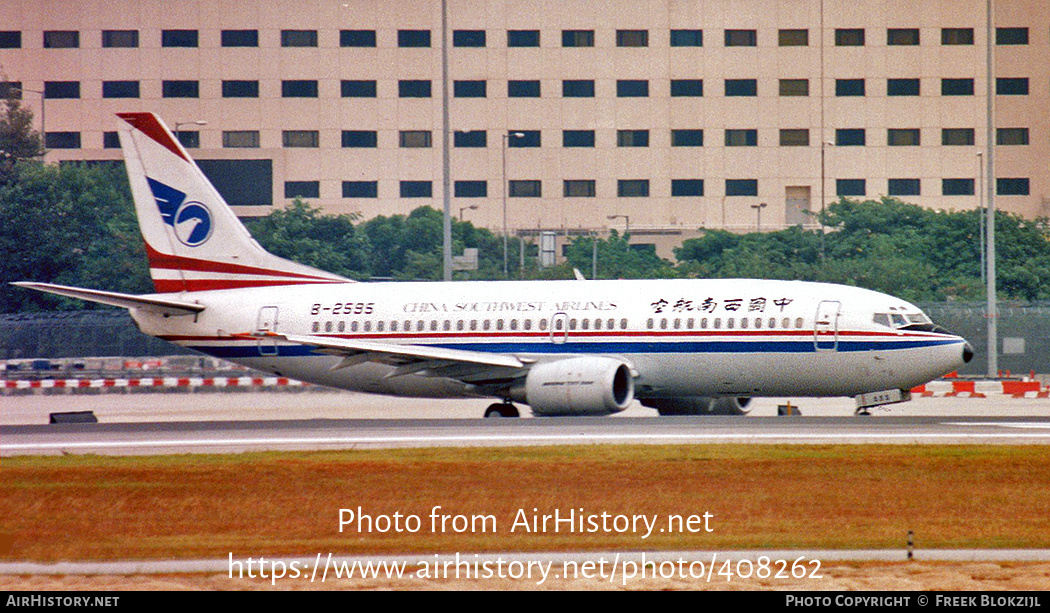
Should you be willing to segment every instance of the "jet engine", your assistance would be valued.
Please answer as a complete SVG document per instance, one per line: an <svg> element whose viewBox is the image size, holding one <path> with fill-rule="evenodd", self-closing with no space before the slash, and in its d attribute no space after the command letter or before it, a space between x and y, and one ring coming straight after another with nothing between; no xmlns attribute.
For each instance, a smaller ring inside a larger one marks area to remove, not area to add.
<svg viewBox="0 0 1050 613"><path fill-rule="evenodd" d="M743 397L681 397L677 398L652 398L640 399L640 403L644 406L657 409L661 416L682 415L744 415L750 411L751 398Z"/></svg>
<svg viewBox="0 0 1050 613"><path fill-rule="evenodd" d="M634 398L634 381L628 366L620 360L601 357L576 357L538 364L532 367L525 378L524 384L511 390L511 395L514 400L528 404L537 416L591 415L605 415L621 411L627 408Z"/></svg>

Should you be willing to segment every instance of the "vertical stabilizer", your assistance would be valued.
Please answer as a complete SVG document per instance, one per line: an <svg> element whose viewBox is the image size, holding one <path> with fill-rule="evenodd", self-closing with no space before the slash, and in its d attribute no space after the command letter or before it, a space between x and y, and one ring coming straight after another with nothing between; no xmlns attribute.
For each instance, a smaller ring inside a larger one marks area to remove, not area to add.
<svg viewBox="0 0 1050 613"><path fill-rule="evenodd" d="M146 245L151 275L156 291L166 293L316 283L347 282L345 278L274 256L261 248L162 121L152 113L120 113L120 138L139 223Z"/></svg>

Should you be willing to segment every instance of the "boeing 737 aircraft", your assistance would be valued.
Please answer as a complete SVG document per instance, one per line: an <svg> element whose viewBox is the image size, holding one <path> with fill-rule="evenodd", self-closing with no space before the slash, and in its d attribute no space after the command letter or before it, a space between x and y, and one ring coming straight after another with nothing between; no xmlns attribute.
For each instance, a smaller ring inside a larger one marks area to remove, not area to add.
<svg viewBox="0 0 1050 613"><path fill-rule="evenodd" d="M605 415L624 410L635 399L663 415L744 414L751 398L765 396L855 396L860 408L907 400L911 389L956 369L974 356L968 342L934 325L918 307L891 296L853 287L805 282L758 280L483 281L444 283L359 283L271 255L260 247L161 120L151 113L119 113L121 143L156 294L134 295L29 282L16 285L126 308L142 331L183 346L259 370L329 387L396 396L497 399L485 416L518 416L514 403L527 404L534 415Z"/></svg>

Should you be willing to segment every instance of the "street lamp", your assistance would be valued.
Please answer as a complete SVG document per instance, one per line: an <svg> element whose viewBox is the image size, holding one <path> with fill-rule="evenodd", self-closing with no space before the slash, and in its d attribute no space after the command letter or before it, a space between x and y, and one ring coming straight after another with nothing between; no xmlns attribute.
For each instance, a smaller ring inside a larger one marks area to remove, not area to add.
<svg viewBox="0 0 1050 613"><path fill-rule="evenodd" d="M979 171L978 176L979 186L978 190L979 202L978 214L979 226L981 261L981 271L980 271L982 283L986 282L986 260L985 237L985 215L984 192L984 159L982 150L976 153L979 163Z"/></svg>
<svg viewBox="0 0 1050 613"><path fill-rule="evenodd" d="M465 207L459 207L459 217L461 222L463 222L463 210L475 210L479 208L477 204L473 204Z"/></svg>
<svg viewBox="0 0 1050 613"><path fill-rule="evenodd" d="M180 144L183 144L181 140L180 127L183 125L193 125L202 126L207 125L207 120L197 120L195 121L176 122L174 131L176 138Z"/></svg>
<svg viewBox="0 0 1050 613"><path fill-rule="evenodd" d="M755 209L757 217L756 224L756 228L758 232L761 232L761 210L767 206L767 203L763 203L755 204L751 205L751 208Z"/></svg>
<svg viewBox="0 0 1050 613"><path fill-rule="evenodd" d="M502 196L503 218L503 271L505 278L508 274L508 238L507 215L507 199L509 188L507 178L506 163L506 151L509 145L509 141L510 137L519 138L526 136L521 132L509 132L502 135Z"/></svg>
<svg viewBox="0 0 1050 613"><path fill-rule="evenodd" d="M629 239L630 232L630 228L629 215L623 214L609 215L606 219L613 220L620 218L625 218L625 231L624 235L625 237L625 241Z"/></svg>

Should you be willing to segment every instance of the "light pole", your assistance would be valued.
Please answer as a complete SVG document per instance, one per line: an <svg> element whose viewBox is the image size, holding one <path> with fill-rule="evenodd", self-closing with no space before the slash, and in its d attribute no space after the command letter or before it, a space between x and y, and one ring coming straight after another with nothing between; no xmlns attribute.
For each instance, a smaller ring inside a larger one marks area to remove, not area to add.
<svg viewBox="0 0 1050 613"><path fill-rule="evenodd" d="M993 45L994 25L993 0L986 0L986 159L986 168L987 178L985 188L988 192L986 229L987 233L987 276L986 280L987 318L987 344L988 352L987 377L992 378L998 377L997 288L995 237L995 196L994 161L994 111L993 80L994 50Z"/></svg>
<svg viewBox="0 0 1050 613"><path fill-rule="evenodd" d="M980 241L980 264L981 268L980 273L982 283L986 282L986 264L985 241L985 224L984 183L984 163L983 152L979 151L976 153L979 163L979 171L978 178L979 186L978 190L979 200L978 216Z"/></svg>
<svg viewBox="0 0 1050 613"><path fill-rule="evenodd" d="M624 235L625 237L625 241L629 241L630 229L629 215L623 214L609 215L606 219L613 220L620 218L625 218L625 231Z"/></svg>
<svg viewBox="0 0 1050 613"><path fill-rule="evenodd" d="M508 238L507 215L507 199L509 188L507 177L507 171L506 152L509 145L510 137L519 138L525 135L521 132L507 132L502 135L502 197L503 219L503 273L506 278L508 274Z"/></svg>
<svg viewBox="0 0 1050 613"><path fill-rule="evenodd" d="M478 209L478 205L473 204L468 206L459 208L459 217L461 222L463 222L463 210L474 210Z"/></svg>
<svg viewBox="0 0 1050 613"><path fill-rule="evenodd" d="M207 125L207 120L196 120L194 121L176 122L174 131L176 138L182 146L180 128L183 125L191 125L202 126Z"/></svg>
<svg viewBox="0 0 1050 613"><path fill-rule="evenodd" d="M751 205L751 208L755 209L757 215L756 226L757 232L761 232L761 210L767 206L767 203L763 203L755 204Z"/></svg>

